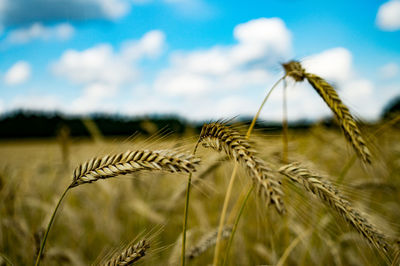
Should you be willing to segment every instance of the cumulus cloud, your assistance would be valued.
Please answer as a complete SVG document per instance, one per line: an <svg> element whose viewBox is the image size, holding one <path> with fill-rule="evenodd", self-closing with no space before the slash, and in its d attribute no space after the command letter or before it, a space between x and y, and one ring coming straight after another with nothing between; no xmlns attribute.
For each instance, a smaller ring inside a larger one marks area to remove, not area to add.
<svg viewBox="0 0 400 266"><path fill-rule="evenodd" d="M55 1L41 0L32 0L28 1L24 0L0 0L0 24L4 24L6 27L15 25L28 24L39 21L46 22L54 22L62 20L76 20L99 19L114 19L125 15L129 10L130 6L129 1L125 0L59 0Z"/></svg>
<svg viewBox="0 0 400 266"><path fill-rule="evenodd" d="M8 69L4 76L4 82L8 85L16 85L21 84L25 82L30 78L31 74L31 68L30 64L24 61L18 61Z"/></svg>
<svg viewBox="0 0 400 266"><path fill-rule="evenodd" d="M134 66L137 61L145 57L154 57L160 54L164 44L164 34L159 31L152 31L147 33L138 41L129 41L122 45L123 48L119 51L114 51L113 47L109 44L103 44L97 45L84 51L68 50L64 52L60 59L51 66L52 70L55 75L66 78L72 82L85 85L95 83L104 83L118 86L133 80L138 76L138 72Z"/></svg>
<svg viewBox="0 0 400 266"><path fill-rule="evenodd" d="M330 49L318 54L305 58L302 64L310 73L314 73L321 76L326 79L332 82L338 83L343 82L349 79L354 73L352 62L352 57L351 52L344 48L340 47L338 48Z"/></svg>
<svg viewBox="0 0 400 266"><path fill-rule="evenodd" d="M386 64L379 69L379 73L382 79L390 79L396 77L400 71L400 69L399 65L393 62Z"/></svg>
<svg viewBox="0 0 400 266"><path fill-rule="evenodd" d="M208 49L199 50L188 52L177 52L173 53L170 59L170 66L162 71L157 78L154 84L157 91L173 96L197 97L211 91L217 93L225 90L251 88L259 86L263 86L270 81L271 75L267 69L280 61L289 58L291 51L291 35L289 31L282 20L278 18L261 18L237 25L234 30L234 36L238 43L231 46L215 46Z"/></svg>
<svg viewBox="0 0 400 266"><path fill-rule="evenodd" d="M381 97L376 97L374 85L370 80L360 77L355 69L350 51L341 47L327 50L315 55L309 57L304 60L303 65L307 70L309 72L317 74L331 82L337 88L339 96L340 96L345 104L348 105L353 113L362 117L367 118L378 117L380 108L383 104ZM376 108L371 108L372 105Z"/></svg>
<svg viewBox="0 0 400 266"><path fill-rule="evenodd" d="M261 19L252 20L246 23L237 25L234 30L234 37L239 41L239 45L234 47L231 52L235 63L244 64L264 60L273 60L275 55L284 57L290 54L291 46L291 35L289 31L282 20L278 18L259 18Z"/></svg>
<svg viewBox="0 0 400 266"><path fill-rule="evenodd" d="M194 119L214 119L232 117L239 115L254 115L265 93L265 89L270 87L281 75L268 70L270 65L274 68L278 67L281 61L273 60L269 58L243 57L247 60L236 60L232 55L240 43L229 47L217 46L208 49L182 53L175 53L171 58L169 68L161 71L153 85L162 97L167 97L166 101L170 102L176 100L180 102L175 106L170 106L169 110L183 114L187 117ZM323 51L307 58L302 63L309 72L319 75L331 82L338 88L338 92L345 104L349 105L353 113L365 118L376 118L379 114L379 109L387 98L381 99L376 97L374 84L369 80L359 76L354 65L351 52L343 47L339 47ZM321 98L307 82L297 83L288 79L288 89L287 93L288 105L288 116L290 120L307 119L317 119L328 116L332 116L332 113ZM281 121L282 117L282 84L273 92L260 117L268 120ZM288 49L281 54L289 54ZM371 106L379 106L372 109Z"/></svg>
<svg viewBox="0 0 400 266"><path fill-rule="evenodd" d="M154 30L147 33L138 41L129 41L125 42L122 46L121 52L122 56L129 60L138 60L145 56L151 58L155 58L159 56L164 49L165 41L165 34L158 30Z"/></svg>
<svg viewBox="0 0 400 266"><path fill-rule="evenodd" d="M45 26L41 23L35 23L30 26L26 28L22 28L14 30L8 33L5 40L6 43L15 44L24 44L36 39L45 40L55 39L58 40L68 40L73 36L74 32L74 28L68 23L62 23L54 26L48 27Z"/></svg>
<svg viewBox="0 0 400 266"><path fill-rule="evenodd" d="M11 110L14 109L32 110L45 111L50 111L59 110L59 109L61 105L62 107L61 102L56 96L49 95L18 95L10 102L9 107Z"/></svg>
<svg viewBox="0 0 400 266"><path fill-rule="evenodd" d="M52 64L51 70L56 76L64 78L75 84L83 86L83 94L73 103L74 109L81 112L85 111L93 111L97 108L105 108L105 99L112 97L117 93L120 88L130 83L138 80L140 73L138 69L138 65L142 59L149 58L154 58L160 55L165 45L165 37L163 32L155 30L147 33L140 39L126 42L121 45L121 49L116 50L109 44L101 44L82 51L72 50L68 50L63 53L60 59Z"/></svg>
<svg viewBox="0 0 400 266"><path fill-rule="evenodd" d="M400 1L398 0L392 0L385 3L380 6L377 14L376 21L377 24L380 29L388 31L392 31L399 30L400 28Z"/></svg>
<svg viewBox="0 0 400 266"><path fill-rule="evenodd" d="M63 77L75 83L82 84L86 84L96 82L102 82L112 84L122 84L132 79L137 76L136 70L132 68L131 62L126 60L117 53L114 52L112 46L108 44L101 44L83 51L69 50L63 53L59 61L52 66L53 73L61 77Z"/></svg>
<svg viewBox="0 0 400 266"><path fill-rule="evenodd" d="M4 113L5 107L4 108L4 103L2 99L0 99L0 114Z"/></svg>
<svg viewBox="0 0 400 266"><path fill-rule="evenodd" d="M86 86L83 90L83 94L72 102L68 109L69 113L84 113L100 111L105 112L115 112L116 110L115 105L113 105L111 100L114 98L118 90L118 88L113 85L102 83L94 83Z"/></svg>
<svg viewBox="0 0 400 266"><path fill-rule="evenodd" d="M159 73L153 84L153 88L161 95L174 99L180 99L179 109L172 109L193 119L232 117L236 115L254 115L266 88L270 88L275 81L279 79L279 75L270 69L276 70L280 63L288 59L291 55L291 34L280 19L274 18L270 19L262 18L238 25L234 30L234 36L238 43L228 46L215 46L205 49L186 52L174 52L170 58L170 65ZM367 116L376 115L376 108L372 111L369 107L377 103L373 93L374 87L372 82L359 76L354 66L351 52L344 47L336 47L305 58L302 64L310 72L321 76L339 88L339 93L346 103L355 109L357 113ZM289 116L290 120L303 119L315 119L331 115L331 111L319 96L307 82L296 84L289 82L288 95ZM280 121L282 117L282 89L278 88L272 95L262 117L266 119ZM366 107L366 102L371 104Z"/></svg>

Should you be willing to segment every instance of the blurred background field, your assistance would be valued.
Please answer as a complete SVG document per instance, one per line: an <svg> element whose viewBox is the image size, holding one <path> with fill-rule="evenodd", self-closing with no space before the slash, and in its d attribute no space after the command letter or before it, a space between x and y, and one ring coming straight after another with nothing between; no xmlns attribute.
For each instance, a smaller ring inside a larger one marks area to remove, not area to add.
<svg viewBox="0 0 400 266"><path fill-rule="evenodd" d="M140 263L144 265L177 265L179 260L185 190L187 174L137 173L83 185L71 190L63 204L48 239L44 260L44 265L86 265L99 262L108 254L120 250L123 245L138 237L151 236L150 251ZM32 263L42 235L58 198L71 180L74 167L92 157L138 149L174 149L190 151L197 140L196 130L192 128L189 132L144 136L139 134L131 137L65 137L37 139L2 140L0 146L1 254L16 265L28 265ZM230 265L245 265L276 264L284 257L287 265L379 265L384 263L377 252L349 226L310 195L283 180L286 195L284 199L288 209L287 215L279 216L270 208L266 209L261 199L253 195L246 208L229 258ZM346 170L346 164L353 158L353 152L345 141L337 127L324 124L310 125L308 129L290 128L289 133L289 159L309 163L316 169L329 175L329 180L336 185L355 206L368 214L368 218L384 232L395 238L399 233L400 137L398 123L393 125L383 122L363 127L365 132L371 134L370 142L377 159L373 169L365 170L359 160L350 167L339 184L338 179ZM201 176L199 182L195 181L190 204L188 240L188 248L196 244L202 236L216 229L225 192L233 164L221 154L201 148L198 154L204 162L193 178ZM279 130L258 127L252 140L261 157L267 161L279 165L282 157L282 137ZM244 192L251 182L250 178L241 170L233 193L235 201ZM190 260L189 265L204 265L212 262L213 247L198 257ZM240 123L239 129L245 130L247 125Z"/></svg>

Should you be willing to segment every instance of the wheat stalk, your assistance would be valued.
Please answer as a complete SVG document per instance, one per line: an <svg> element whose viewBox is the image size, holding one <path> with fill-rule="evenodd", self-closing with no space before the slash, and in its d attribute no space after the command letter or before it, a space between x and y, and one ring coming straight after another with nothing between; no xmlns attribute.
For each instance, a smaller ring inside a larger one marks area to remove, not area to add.
<svg viewBox="0 0 400 266"><path fill-rule="evenodd" d="M335 89L326 81L322 78L314 74L307 73L298 61L291 61L283 65L287 76L291 77L295 80L299 82L307 79L308 81L321 97L339 120L340 125L348 142L352 145L358 156L366 163L371 164L371 154L361 133L354 118L351 114L348 107L342 102Z"/></svg>
<svg viewBox="0 0 400 266"><path fill-rule="evenodd" d="M197 184L202 180L203 180L214 171L224 162L230 158L226 156L224 156L222 157L215 158L215 160L203 170L200 172L198 172L197 176L192 180L191 185L192 186ZM175 207L176 207L178 200L185 196L187 185L185 184L179 188L170 199L166 205L166 209L170 210Z"/></svg>
<svg viewBox="0 0 400 266"><path fill-rule="evenodd" d="M107 155L102 158L94 158L80 165L75 169L72 183L70 186L71 188L82 184L94 182L98 180L126 174L144 170L161 170L171 172L192 172L196 170L196 166L200 161L199 159L193 156L182 153L178 153L171 151L160 151L138 150L136 151L126 151L128 152L112 155Z"/></svg>
<svg viewBox="0 0 400 266"><path fill-rule="evenodd" d="M280 183L274 175L272 170L267 166L263 160L255 156L255 152L251 148L251 146L248 141L244 137L227 125L219 123L211 123L203 125L203 127L199 139L199 143L203 142L203 146L212 148L218 151L224 151L227 155L236 161L244 165L257 185L259 191L266 199L267 204L274 204L278 212L281 213L285 210L283 201L281 197L283 194Z"/></svg>
<svg viewBox="0 0 400 266"><path fill-rule="evenodd" d="M131 265L136 262L142 258L146 255L146 252L150 247L149 243L144 239L135 244L131 245L130 245L121 253L116 255L103 265L107 266L114 266Z"/></svg>
<svg viewBox="0 0 400 266"><path fill-rule="evenodd" d="M348 223L382 253L386 256L388 255L389 247L387 243L387 237L384 235L373 225L358 211L341 195L337 189L332 186L329 182L324 180L321 176L303 167L298 163L293 163L279 168L279 172L294 182L303 185L305 189L313 194L324 202L325 204L333 209L342 216L347 223Z"/></svg>
<svg viewBox="0 0 400 266"><path fill-rule="evenodd" d="M218 229L207 234L201 238L195 246L191 247L187 253L186 252L186 257L189 259L193 259L199 256L209 249L211 247L215 245L217 240L218 230ZM228 238L230 235L232 231L232 227L230 226L225 226L222 231L222 238Z"/></svg>

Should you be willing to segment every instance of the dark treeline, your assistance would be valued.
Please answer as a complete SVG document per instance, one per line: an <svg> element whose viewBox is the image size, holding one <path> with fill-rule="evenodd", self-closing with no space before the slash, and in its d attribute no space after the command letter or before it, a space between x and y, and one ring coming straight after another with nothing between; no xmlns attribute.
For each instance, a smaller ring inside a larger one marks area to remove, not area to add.
<svg viewBox="0 0 400 266"><path fill-rule="evenodd" d="M69 136L76 137L88 137L91 135L87 125L84 121L94 122L94 123L103 136L130 136L137 133L146 136L164 132L172 132L179 135L187 133L199 133L204 122L191 122L180 117L171 115L160 115L133 117L119 115L97 114L93 114L87 117L83 116L75 116L54 112L39 112L18 110L4 114L0 118L0 139L41 138L49 138L58 136L61 131L67 131ZM399 115L400 107L400 97L392 100L384 109L382 113L382 119L387 120L394 116ZM261 131L270 132L280 131L282 128L280 122L259 122L256 127ZM305 130L312 126L316 122L306 120L289 123L290 129ZM327 127L332 127L337 128L335 121L330 118L317 122ZM234 122L245 124L250 124L252 117L236 119Z"/></svg>
<svg viewBox="0 0 400 266"><path fill-rule="evenodd" d="M90 133L84 121L88 120L94 123L103 136L129 136L138 133L145 136L154 134L158 132L173 132L174 134L181 135L189 132L196 133L200 132L203 122L191 122L180 117L176 116L161 115L149 116L133 117L117 115L99 114L95 114L88 116L75 116L65 115L61 113L45 112L19 111L15 111L0 116L0 139L40 138L56 137L61 130L67 129L70 136L75 137L89 137ZM268 131L274 131L281 130L281 123L274 123L262 122L257 124L258 129ZM305 129L311 126L312 123L308 121L301 121L299 122L290 124L291 128ZM234 121L244 124L250 124L251 118L241 118Z"/></svg>
<svg viewBox="0 0 400 266"><path fill-rule="evenodd" d="M81 116L71 116L58 113L23 111L16 111L5 114L0 117L0 139L37 138L45 138L57 136L61 130L67 129L69 134L74 137L90 137L90 133L83 120L88 120L93 121L103 136L128 136L135 133L139 133L144 135L153 134L160 130L182 134L188 125L184 120L177 117L170 116L136 117L128 117L115 115L97 114L91 115L87 117Z"/></svg>

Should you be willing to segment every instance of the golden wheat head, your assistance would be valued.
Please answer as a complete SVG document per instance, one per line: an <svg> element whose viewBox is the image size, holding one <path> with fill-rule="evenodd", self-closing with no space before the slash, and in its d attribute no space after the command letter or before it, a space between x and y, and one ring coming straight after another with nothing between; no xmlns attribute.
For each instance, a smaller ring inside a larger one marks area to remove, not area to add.
<svg viewBox="0 0 400 266"><path fill-rule="evenodd" d="M239 133L227 125L219 123L204 124L199 138L199 142L206 146L214 149L218 151L223 151L231 158L245 166L246 169L252 177L254 182L257 184L258 190L262 196L266 197L267 204L274 204L279 213L281 213L285 210L282 198L283 193L281 189L281 185L271 169L267 166L263 160L255 156L255 152L251 148L250 143Z"/></svg>
<svg viewBox="0 0 400 266"><path fill-rule="evenodd" d="M291 76L294 80L299 81L307 80L325 102L337 118L348 142L352 145L358 156L362 159L364 163L371 164L371 154L353 116L351 114L347 106L342 102L335 89L325 80L317 75L306 72L298 61L291 61L283 65L287 76Z"/></svg>
<svg viewBox="0 0 400 266"><path fill-rule="evenodd" d="M300 82L304 80L305 78L305 71L302 67L299 61L290 61L286 63L283 63L282 65L285 71L286 75L292 77L295 81Z"/></svg>
<svg viewBox="0 0 400 266"><path fill-rule="evenodd" d="M150 248L149 242L148 244L146 240L141 240L136 244L130 245L121 253L116 255L109 261L104 264L106 266L114 266L131 265L136 262L142 258L146 255L146 251Z"/></svg>
<svg viewBox="0 0 400 266"><path fill-rule="evenodd" d="M279 168L280 173L287 177L292 181L302 185L307 190L323 201L323 203L332 208L344 218L347 223L348 223L381 252L386 256L387 256L389 250L389 246L387 243L387 239L375 226L368 222L366 218L361 213L351 206L351 204L327 181L323 180L321 176L303 167L298 163L293 163Z"/></svg>
<svg viewBox="0 0 400 266"><path fill-rule="evenodd" d="M86 183L94 182L98 180L126 174L144 170L153 171L184 172L194 172L201 159L194 157L194 156L167 150L163 151L138 150L136 151L126 151L128 152L112 155L107 155L102 158L94 158L80 165L74 170L73 181L70 187L74 187Z"/></svg>

